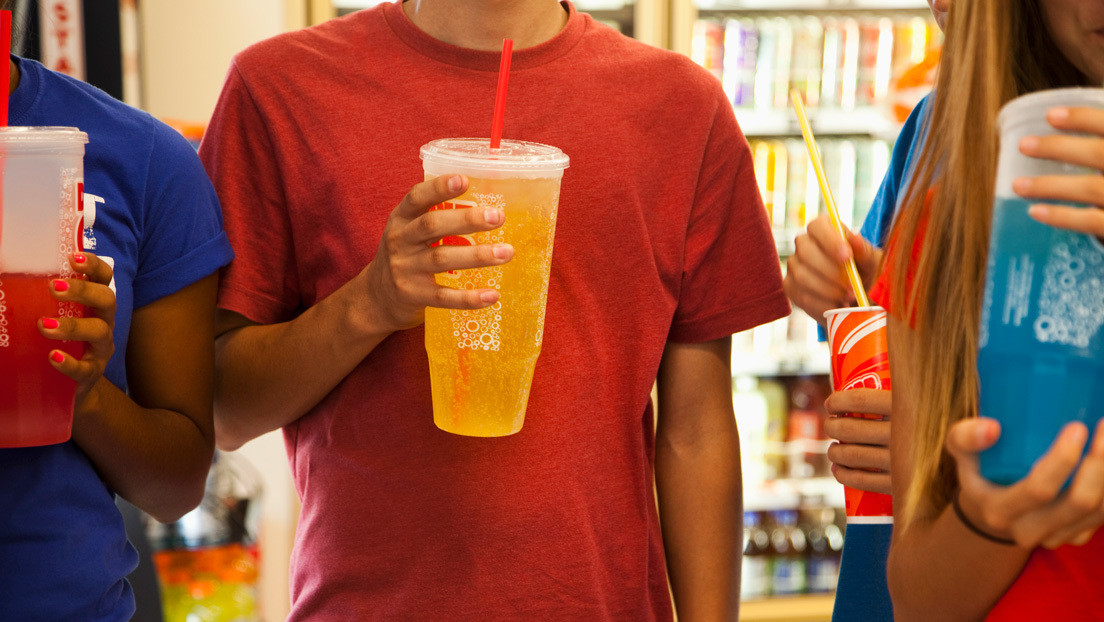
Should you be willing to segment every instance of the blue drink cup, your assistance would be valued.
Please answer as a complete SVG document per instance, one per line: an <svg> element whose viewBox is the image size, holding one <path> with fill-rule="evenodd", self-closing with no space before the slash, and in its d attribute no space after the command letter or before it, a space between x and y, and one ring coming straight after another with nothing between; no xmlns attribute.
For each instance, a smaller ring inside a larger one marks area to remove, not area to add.
<svg viewBox="0 0 1104 622"><path fill-rule="evenodd" d="M980 455L981 473L993 482L1006 485L1022 479L1053 442L1064 424L1082 420L1091 430L1104 413L1104 293L1104 247L1095 237L1051 227L1034 220L1026 212L1035 202L1018 197L1012 190L1012 180L1022 176L1057 175L1099 175L1098 171L1023 155L1018 148L1023 137L1049 135L1059 132L1044 120L1046 111L1055 106L1084 106L1104 108L1104 90L1083 88L1042 91L1017 98L1003 108L998 120L1001 144L981 320L977 367L980 381L979 412L1001 422L1001 436L995 445Z"/></svg>

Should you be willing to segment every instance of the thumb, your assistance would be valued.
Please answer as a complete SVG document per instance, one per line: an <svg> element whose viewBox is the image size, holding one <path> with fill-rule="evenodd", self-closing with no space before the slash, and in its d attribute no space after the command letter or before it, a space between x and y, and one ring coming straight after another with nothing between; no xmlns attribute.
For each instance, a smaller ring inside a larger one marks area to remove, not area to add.
<svg viewBox="0 0 1104 622"><path fill-rule="evenodd" d="M848 241L850 246L858 269L864 281L868 281L872 279L877 275L881 262L882 252L859 234L851 230L848 234Z"/></svg>
<svg viewBox="0 0 1104 622"><path fill-rule="evenodd" d="M976 463L978 454L994 445L1000 435L1000 425L996 420L982 417L961 420L952 425L948 431L945 445L948 452L960 463L972 461Z"/></svg>

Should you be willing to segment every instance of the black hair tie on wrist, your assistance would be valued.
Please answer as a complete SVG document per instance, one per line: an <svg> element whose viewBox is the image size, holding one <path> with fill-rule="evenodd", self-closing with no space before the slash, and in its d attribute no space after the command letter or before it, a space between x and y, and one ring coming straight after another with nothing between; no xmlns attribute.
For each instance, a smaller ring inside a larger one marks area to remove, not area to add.
<svg viewBox="0 0 1104 622"><path fill-rule="evenodd" d="M999 544L1009 546L1015 546L1016 542L1013 540L995 536L981 529L967 519L961 507L959 500L959 494L957 491L952 498L952 506L955 513L960 522L972 532L985 540Z"/></svg>

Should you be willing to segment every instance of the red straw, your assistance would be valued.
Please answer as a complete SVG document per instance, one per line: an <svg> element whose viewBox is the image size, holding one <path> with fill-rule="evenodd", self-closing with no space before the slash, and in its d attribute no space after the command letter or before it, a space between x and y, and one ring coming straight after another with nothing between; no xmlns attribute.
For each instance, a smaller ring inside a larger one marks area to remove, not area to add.
<svg viewBox="0 0 1104 622"><path fill-rule="evenodd" d="M9 106L8 102L10 95L8 92L10 88L10 74L11 60L10 62L12 14L9 10L0 11L0 50L4 52L3 63L3 67L0 71L0 75L3 79L3 86L5 94L0 105L0 126L8 126L8 110Z"/></svg>
<svg viewBox="0 0 1104 622"><path fill-rule="evenodd" d="M492 149L499 148L502 135L506 102L507 89L513 41L509 39L504 39L500 63L493 121L490 143Z"/></svg>

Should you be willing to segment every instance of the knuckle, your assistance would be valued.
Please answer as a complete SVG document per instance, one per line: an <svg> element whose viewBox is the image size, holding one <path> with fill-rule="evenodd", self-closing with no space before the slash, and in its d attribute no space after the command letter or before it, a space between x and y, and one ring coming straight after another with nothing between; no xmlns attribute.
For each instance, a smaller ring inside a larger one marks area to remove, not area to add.
<svg viewBox="0 0 1104 622"><path fill-rule="evenodd" d="M1081 489L1074 488L1070 490L1066 502L1069 508L1078 514L1087 515L1092 513L1098 509L1100 500L1091 492Z"/></svg>
<svg viewBox="0 0 1104 622"><path fill-rule="evenodd" d="M1030 479L1025 488L1025 493L1030 500L1035 503L1040 505L1049 502L1053 497L1053 492L1050 486L1045 482L1040 479Z"/></svg>
<svg viewBox="0 0 1104 622"><path fill-rule="evenodd" d="M442 245L431 248L428 256L428 260L432 269L435 273L444 271L445 268L448 262L447 251L447 247Z"/></svg>

